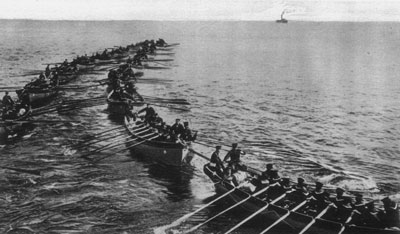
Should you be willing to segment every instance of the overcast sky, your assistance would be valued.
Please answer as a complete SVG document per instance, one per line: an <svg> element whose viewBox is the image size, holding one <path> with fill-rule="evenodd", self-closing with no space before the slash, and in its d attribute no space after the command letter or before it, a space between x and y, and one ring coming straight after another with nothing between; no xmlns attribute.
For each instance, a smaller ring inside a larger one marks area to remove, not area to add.
<svg viewBox="0 0 400 234"><path fill-rule="evenodd" d="M30 19L69 20L275 20L280 17L281 11L286 11L285 18L292 20L337 21L400 21L400 0L284 0L0 0L0 19Z"/></svg>

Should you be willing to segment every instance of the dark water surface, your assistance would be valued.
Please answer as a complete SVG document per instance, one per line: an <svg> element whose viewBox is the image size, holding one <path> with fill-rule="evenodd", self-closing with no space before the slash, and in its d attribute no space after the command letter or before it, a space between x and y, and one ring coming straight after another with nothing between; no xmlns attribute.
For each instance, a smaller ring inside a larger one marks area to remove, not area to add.
<svg viewBox="0 0 400 234"><path fill-rule="evenodd" d="M395 199L400 199L400 163L398 159L400 136L400 65L400 23L333 23L291 22L287 25L268 22L148 22L136 21L114 22L82 22L20 21L0 21L0 86L24 85L34 77L18 76L28 69L44 69L44 63L57 62L119 45L125 45L147 39L163 37L167 42L179 42L170 55L160 55L156 58L173 58L174 62L163 62L172 68L168 70L145 70L144 78L173 79L170 83L138 84L139 92L145 95L172 98L187 98L192 104L190 113L158 107L161 116L170 123L178 116L190 121L193 128L199 130L199 139L213 147L217 142L227 145L237 141L248 154L243 159L255 168L263 168L267 162L275 162L282 175L295 179L300 175L310 182L317 179L332 186L342 186L349 189L369 191L374 198L391 193ZM82 122L38 125L31 131L0 149L0 165L43 170L41 177L0 169L0 232L19 233L153 233L155 228L168 224L199 207L214 195L214 187L202 172L203 159L195 158L190 165L183 168L169 168L122 152L93 165L78 157L82 152L62 154L70 145L83 138L121 124L108 116L105 105L61 115L49 114L40 119L78 120ZM104 86L82 91L65 92L60 99L94 97L104 94ZM204 227L198 233L217 233L225 230L232 214L228 214ZM216 206L199 213L182 226L189 228L205 220ZM105 77L105 75L81 75L76 84ZM214 149L196 144L195 149L208 155ZM236 233L250 233L260 230L247 226Z"/></svg>

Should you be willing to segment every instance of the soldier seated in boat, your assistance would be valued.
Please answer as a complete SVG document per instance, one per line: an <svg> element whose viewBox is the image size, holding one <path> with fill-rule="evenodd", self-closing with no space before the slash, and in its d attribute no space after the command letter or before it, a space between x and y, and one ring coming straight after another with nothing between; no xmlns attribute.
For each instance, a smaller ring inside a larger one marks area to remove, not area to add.
<svg viewBox="0 0 400 234"><path fill-rule="evenodd" d="M259 197L263 200L270 201L271 201L277 198L283 194L287 192L286 188L289 187L290 180L287 178L281 179L277 173L275 175L275 172L271 181L272 182L269 186L265 194Z"/></svg>
<svg viewBox="0 0 400 234"><path fill-rule="evenodd" d="M14 105L15 104L13 100L10 96L8 91L6 91L4 96L3 97L2 101L3 107L5 110L12 109Z"/></svg>
<svg viewBox="0 0 400 234"><path fill-rule="evenodd" d="M311 192L309 198L309 202L306 208L310 214L316 214L320 212L330 203L329 198L329 193L324 190L323 188L323 184L317 181L316 183L315 181L315 190Z"/></svg>
<svg viewBox="0 0 400 234"><path fill-rule="evenodd" d="M144 112L145 112L145 114L144 118L146 122L150 122L148 121L151 120L151 119L155 114L156 113L154 109L149 105L151 104L146 104L148 105L137 113L140 114Z"/></svg>
<svg viewBox="0 0 400 234"><path fill-rule="evenodd" d="M46 67L45 72L45 76L48 77L50 76L51 72L51 70L49 66L50 66L49 63Z"/></svg>
<svg viewBox="0 0 400 234"><path fill-rule="evenodd" d="M56 86L57 86L59 82L58 75L57 71L52 71L51 74L50 79L51 85Z"/></svg>
<svg viewBox="0 0 400 234"><path fill-rule="evenodd" d="M131 95L135 95L137 94L137 90L135 86L135 83L131 81L130 82L126 82L124 86L125 91Z"/></svg>
<svg viewBox="0 0 400 234"><path fill-rule="evenodd" d="M295 203L299 203L305 200L309 195L308 189L304 179L302 178L298 178L297 180L297 184L292 187L293 188L293 192L290 193L291 200L295 202Z"/></svg>
<svg viewBox="0 0 400 234"><path fill-rule="evenodd" d="M399 208L397 203L393 201L388 197L385 197L385 198L380 201L382 201L384 206L384 210L379 212L378 215L383 224L386 228L400 228L400 223Z"/></svg>
<svg viewBox="0 0 400 234"><path fill-rule="evenodd" d="M179 138L184 132L184 128L182 124L180 123L180 119L176 119L175 123L171 126L171 130L176 136L177 137Z"/></svg>
<svg viewBox="0 0 400 234"><path fill-rule="evenodd" d="M375 209L375 206L374 201L372 201L366 204L366 206L367 210L366 210L363 223L364 223L364 226L376 228L384 228L384 226L379 216L379 212Z"/></svg>
<svg viewBox="0 0 400 234"><path fill-rule="evenodd" d="M159 113L156 113L148 119L148 121L150 125L150 126L158 128L162 124L163 120L158 114Z"/></svg>
<svg viewBox="0 0 400 234"><path fill-rule="evenodd" d="M353 210L351 216L351 221L348 223L358 225L365 226L365 217L367 212L368 212L366 203L364 202L362 194L356 194L355 197L355 202L353 205Z"/></svg>
<svg viewBox="0 0 400 234"><path fill-rule="evenodd" d="M345 222L349 216L350 216L353 209L352 201L350 197L346 196L344 196L344 190L340 187L336 189L336 197L332 199L331 207L332 206L333 207L327 214L328 218L329 216L331 220L334 220L340 222Z"/></svg>
<svg viewBox="0 0 400 234"><path fill-rule="evenodd" d="M266 170L262 172L260 176L255 180L256 185L259 186L264 187L270 184L270 179L271 179L274 172L273 168L273 164L270 164L270 163L266 165Z"/></svg>
<svg viewBox="0 0 400 234"><path fill-rule="evenodd" d="M61 66L63 67L67 67L68 65L69 64L67 59L65 59Z"/></svg>
<svg viewBox="0 0 400 234"><path fill-rule="evenodd" d="M192 131L189 126L189 122L184 122L184 128L183 133L181 137L183 140L188 141L194 141L197 137L197 133L196 131L193 135Z"/></svg>

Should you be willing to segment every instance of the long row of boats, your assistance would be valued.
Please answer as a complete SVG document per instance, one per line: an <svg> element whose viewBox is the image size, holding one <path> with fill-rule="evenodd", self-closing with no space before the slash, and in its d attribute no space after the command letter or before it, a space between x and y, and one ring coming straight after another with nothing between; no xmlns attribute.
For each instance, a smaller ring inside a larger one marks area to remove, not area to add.
<svg viewBox="0 0 400 234"><path fill-rule="evenodd" d="M93 71L96 67L113 64L108 80L102 82L108 86L106 90L108 109L111 113L122 117L125 129L129 135L129 139L125 144L133 155L148 157L157 162L172 166L179 166L190 161L196 151L192 148L195 137L183 139L182 137L164 137L174 133L169 130L150 120L146 117L139 118L137 107L141 107L146 104L146 99L136 92L134 88L129 92L125 87L121 87L121 83L132 84L144 73L126 73L129 69L152 68L147 65L138 65L138 61L131 60L131 55L142 60L150 60L146 55L154 54L157 49L161 50L173 46L162 41L154 42L146 41L109 51L105 50L102 54L95 54L90 57L86 56L78 57L70 63L66 61L58 67L50 68L48 74L54 72L58 76L56 82L43 88L32 88L29 84L19 93L21 102L28 102L23 105L27 110L21 115L10 119L4 119L0 127L0 140L6 136L25 128L28 123L24 122L32 116L36 109L43 108L47 100L51 99L57 95L63 86L76 79L79 75L89 71ZM227 234L257 215L261 215L269 224L282 223L290 233L371 233L394 234L400 233L399 229L389 227L353 224L349 222L326 219L319 213L312 215L301 212L299 206L289 208L283 203L263 199L260 195L267 190L251 192L240 184L236 184L222 175L206 166L204 170L214 184L216 190L219 195L216 199L228 198L234 203L233 207L239 206L251 215L228 232ZM246 177L253 177L257 176L250 170L245 170ZM116 146L123 143L119 142L111 146ZM102 151L98 149L92 152L96 153ZM197 225L187 232L193 231ZM261 233L266 233L269 229Z"/></svg>

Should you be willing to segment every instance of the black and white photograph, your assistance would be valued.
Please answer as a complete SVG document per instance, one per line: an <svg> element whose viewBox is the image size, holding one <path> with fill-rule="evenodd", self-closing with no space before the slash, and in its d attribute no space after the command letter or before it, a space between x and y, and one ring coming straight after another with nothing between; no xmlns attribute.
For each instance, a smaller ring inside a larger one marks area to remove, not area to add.
<svg viewBox="0 0 400 234"><path fill-rule="evenodd" d="M9 234L314 234L400 234L400 1L391 0L49 0L0 0L0 233Z"/></svg>

